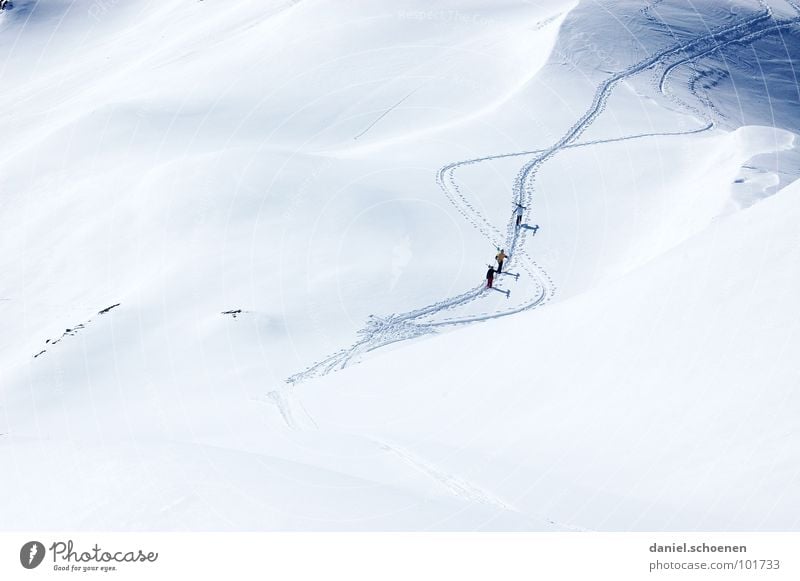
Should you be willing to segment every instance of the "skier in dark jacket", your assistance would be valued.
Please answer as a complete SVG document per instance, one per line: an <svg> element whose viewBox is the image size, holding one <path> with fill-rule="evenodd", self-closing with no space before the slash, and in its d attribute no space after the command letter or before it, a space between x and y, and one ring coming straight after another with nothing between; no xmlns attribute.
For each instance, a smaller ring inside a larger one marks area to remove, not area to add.
<svg viewBox="0 0 800 581"><path fill-rule="evenodd" d="M493 266L490 266L487 272L486 277L487 283L486 288L491 288L493 287L493 283L495 272L496 272Z"/></svg>

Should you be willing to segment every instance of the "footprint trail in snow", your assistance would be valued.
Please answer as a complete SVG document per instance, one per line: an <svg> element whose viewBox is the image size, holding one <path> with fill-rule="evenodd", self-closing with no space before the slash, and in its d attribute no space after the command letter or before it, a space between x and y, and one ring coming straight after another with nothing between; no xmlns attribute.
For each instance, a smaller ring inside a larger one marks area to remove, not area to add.
<svg viewBox="0 0 800 581"><path fill-rule="evenodd" d="M510 217L504 233L474 206L461 190L455 178L455 172L464 166L511 157L534 156L519 169L510 196L510 211L518 202L527 208L528 217L532 214L536 178L543 165L562 150L657 136L685 135L707 131L714 127L714 109L708 98L691 91L706 111L680 100L669 91L670 76L678 67L695 61L733 43L751 43L764 36L798 24L800 17L776 20L769 5L761 1L763 10L747 19L714 30L690 40L674 44L604 79L597 87L589 108L556 142L544 149L500 154L450 163L437 172L436 181L449 201L467 221L493 246L506 248L509 256L505 269L519 272L531 282L523 295L506 308L482 313L458 314L459 308L490 296L483 283L460 294L405 313L369 317L356 342L286 379L287 383L293 385L344 368L364 354L394 343L423 336L442 328L496 319L538 307L548 302L555 293L555 285L544 269L540 267L525 248L530 229L516 227L513 212L509 211ZM675 132L645 133L606 139L578 142L579 138L603 112L613 91L622 81L652 69L661 71L657 84L658 92L702 123L698 128Z"/></svg>

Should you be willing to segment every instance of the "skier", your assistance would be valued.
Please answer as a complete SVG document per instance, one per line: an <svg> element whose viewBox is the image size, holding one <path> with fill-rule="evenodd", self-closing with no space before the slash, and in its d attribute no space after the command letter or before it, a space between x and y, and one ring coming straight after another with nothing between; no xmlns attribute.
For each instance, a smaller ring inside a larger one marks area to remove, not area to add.
<svg viewBox="0 0 800 581"><path fill-rule="evenodd" d="M516 227L518 228L520 227L524 211L527 208L518 203L517 201L516 208Z"/></svg>
<svg viewBox="0 0 800 581"><path fill-rule="evenodd" d="M508 255L506 255L503 248L496 256L496 260L498 264L497 272L498 274L502 273L502 270L503 264L506 258L508 258Z"/></svg>
<svg viewBox="0 0 800 581"><path fill-rule="evenodd" d="M496 272L493 266L490 266L487 272L486 277L487 283L486 288L493 288L493 283L495 272Z"/></svg>

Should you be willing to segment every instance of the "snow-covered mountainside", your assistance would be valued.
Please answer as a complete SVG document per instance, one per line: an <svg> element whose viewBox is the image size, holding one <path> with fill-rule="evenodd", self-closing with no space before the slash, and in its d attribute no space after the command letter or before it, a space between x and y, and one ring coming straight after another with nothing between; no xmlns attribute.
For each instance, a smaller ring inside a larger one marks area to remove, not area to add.
<svg viewBox="0 0 800 581"><path fill-rule="evenodd" d="M800 523L799 338L796 299L800 290L800 189L798 175L800 4L794 0L423 1L239 0L18 0L0 14L0 322L0 529L226 530L797 530ZM499 248L511 256L490 290L483 279ZM525 207L520 227L515 226L516 203Z"/></svg>

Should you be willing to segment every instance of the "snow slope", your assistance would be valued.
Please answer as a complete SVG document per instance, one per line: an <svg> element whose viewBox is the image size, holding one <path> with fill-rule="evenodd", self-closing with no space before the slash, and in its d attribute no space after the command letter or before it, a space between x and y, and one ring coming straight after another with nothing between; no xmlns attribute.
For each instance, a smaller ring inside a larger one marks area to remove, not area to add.
<svg viewBox="0 0 800 581"><path fill-rule="evenodd" d="M796 33L798 12L792 2L651 3L502 2L276 2L117 2L21 0L0 16L0 78L6 108L0 120L0 318L0 464L0 527L8 529L225 530L328 529L575 530L796 529L797 439L790 422L797 413L794 320L797 188L792 182L796 107L788 79L796 43L773 44ZM510 296L480 288L496 246L510 250L512 276L497 279ZM764 43L771 67L736 96L742 79L727 64L733 53L743 69ZM524 200L532 229L509 226L514 200Z"/></svg>
<svg viewBox="0 0 800 581"><path fill-rule="evenodd" d="M524 514L545 514L565 524L599 530L796 530L798 523L798 455L796 421L800 397L797 391L800 319L794 306L799 287L797 221L800 217L800 184L795 184L758 205L721 221L631 274L551 307L422 342L305 386L296 397L322 432L353 434L397 448L483 487Z"/></svg>

